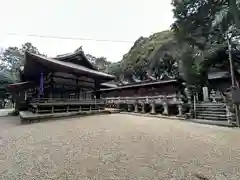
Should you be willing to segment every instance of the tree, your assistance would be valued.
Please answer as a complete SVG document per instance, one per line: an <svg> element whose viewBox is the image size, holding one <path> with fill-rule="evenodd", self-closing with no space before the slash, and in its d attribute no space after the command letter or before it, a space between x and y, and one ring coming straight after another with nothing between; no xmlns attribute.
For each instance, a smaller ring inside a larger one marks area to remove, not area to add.
<svg viewBox="0 0 240 180"><path fill-rule="evenodd" d="M195 44L201 47L205 45L204 44L207 40L208 36L208 32L209 32L211 28L211 23L210 25L211 20L209 20L205 17L212 17L211 14L213 14L211 5L212 4L202 0L191 0L193 1L185 0L180 1L178 0L173 0L172 3L174 7L173 12L174 12L174 16L176 19L172 26L172 30L173 29L178 40L187 42L190 44Z"/></svg>
<svg viewBox="0 0 240 180"><path fill-rule="evenodd" d="M238 29L240 29L240 10L239 12L240 4L240 0L226 0L222 2L224 2L218 11L215 15L215 18L213 22L213 27L221 26L221 27L223 31L224 32L229 30L229 27L234 26Z"/></svg>
<svg viewBox="0 0 240 180"><path fill-rule="evenodd" d="M37 48L38 47L33 46L30 42L26 42L28 43L23 44L20 50L23 54L26 50L27 51L31 53L39 55L44 55L42 54L41 54Z"/></svg>
<svg viewBox="0 0 240 180"><path fill-rule="evenodd" d="M108 60L104 57L98 57L100 58L96 58L95 61L95 65L99 71L106 72L107 68L111 63L112 62L106 61Z"/></svg>
<svg viewBox="0 0 240 180"><path fill-rule="evenodd" d="M239 28L240 13L239 12L240 0L215 0L211 1L207 0L172 0L174 16L177 20L173 23L172 27L177 37L193 45L197 45L201 49L206 47L206 43L210 41L216 41L223 40L225 32L229 30L230 27L235 26Z"/></svg>
<svg viewBox="0 0 240 180"><path fill-rule="evenodd" d="M177 52L179 49L174 37L173 31L164 31L162 32L156 33L147 38L141 37L135 42L133 46L128 53L124 55L122 60L120 64L121 69L124 74L125 78L131 80L133 75L142 80L146 79L147 72L151 72L156 78L162 77L160 76L165 73L173 75L176 75L176 66Z"/></svg>
<svg viewBox="0 0 240 180"><path fill-rule="evenodd" d="M4 70L0 71L0 107L1 109L3 104L3 108L5 106L4 103L4 99L8 97L7 91L6 87L7 85L15 82L15 79L9 71L2 71Z"/></svg>
<svg viewBox="0 0 240 180"><path fill-rule="evenodd" d="M123 74L121 67L121 62L115 62L117 63L113 63L109 64L106 70L106 72L115 76L116 76L116 78L119 82L121 79L121 77Z"/></svg>
<svg viewBox="0 0 240 180"><path fill-rule="evenodd" d="M225 46L227 37L230 31L231 30L238 26L239 16L238 8L239 6L239 0L218 0L213 1L201 0L191 0L193 1L185 0L173 0L172 3L175 9L173 10L176 20L172 26L173 31L175 32L176 37L182 45L183 44L188 43L194 50L194 54L192 54L192 60L186 64L185 60L180 59L181 63L186 67L190 64L195 64L198 68L199 72L196 71L196 73L206 71L214 64L208 59L214 59L209 56L215 54L211 51L213 50L217 51L222 48L221 45ZM189 70L192 68L188 68Z"/></svg>
<svg viewBox="0 0 240 180"><path fill-rule="evenodd" d="M96 57L90 54L86 54L87 59L96 67L99 71L106 72L108 67L111 63L112 62L106 61L108 60L104 57Z"/></svg>
<svg viewBox="0 0 240 180"><path fill-rule="evenodd" d="M1 58L2 62L1 64L2 64L3 69L11 70L12 72L16 72L19 67L25 62L23 62L24 60L24 56L21 51L18 47L10 47L6 49L3 53Z"/></svg>
<svg viewBox="0 0 240 180"><path fill-rule="evenodd" d="M12 77L15 80L13 81L17 81L19 80L19 76L18 74L20 66L23 66L24 64L24 52L27 51L31 53L32 53L45 56L45 55L40 53L38 49L29 42L22 44L21 48L15 47L9 47L3 51L0 58L1 60L1 65L0 63L1 70L4 70L4 72L10 72Z"/></svg>
<svg viewBox="0 0 240 180"><path fill-rule="evenodd" d="M24 52L27 51L31 53L32 53L36 54L41 55L36 47L31 44L32 43L26 42L28 43L23 44L21 48L15 47L9 47L3 51L2 55L1 56L2 64L1 62L2 67L3 67L14 72L16 72L18 68L24 64Z"/></svg>

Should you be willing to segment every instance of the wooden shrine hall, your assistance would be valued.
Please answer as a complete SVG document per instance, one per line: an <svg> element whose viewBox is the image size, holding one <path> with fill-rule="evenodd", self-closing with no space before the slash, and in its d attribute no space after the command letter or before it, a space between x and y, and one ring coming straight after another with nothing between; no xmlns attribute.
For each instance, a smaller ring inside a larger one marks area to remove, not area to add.
<svg viewBox="0 0 240 180"><path fill-rule="evenodd" d="M117 107L117 109L122 109L129 112L142 113L148 113L155 114L157 113L165 115L176 115L183 116L183 110L184 104L187 104L188 98L183 96L183 94L185 87L180 79L173 79L166 77L165 79L152 81L144 81L136 83L129 84L111 88L100 89L101 97L106 100L106 106L113 107Z"/></svg>
<svg viewBox="0 0 240 180"><path fill-rule="evenodd" d="M9 85L7 89L11 92L15 105L16 112L27 111L33 113L39 114L71 112L87 111L92 110L100 110L104 108L104 101L100 99L100 94L98 90L100 89L102 83L113 80L115 77L111 75L98 71L88 60L82 51L79 52L65 55L54 58L50 58L26 52L25 53L25 62L24 67L21 68L20 75L21 82Z"/></svg>

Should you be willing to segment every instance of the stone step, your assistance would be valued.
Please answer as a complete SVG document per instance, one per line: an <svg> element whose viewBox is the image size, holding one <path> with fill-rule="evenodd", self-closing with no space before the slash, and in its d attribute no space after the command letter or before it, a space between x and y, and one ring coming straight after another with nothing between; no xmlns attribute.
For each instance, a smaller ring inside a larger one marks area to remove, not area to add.
<svg viewBox="0 0 240 180"><path fill-rule="evenodd" d="M225 105L225 103L215 102L217 103L209 102L200 102L195 104L206 105Z"/></svg>
<svg viewBox="0 0 240 180"><path fill-rule="evenodd" d="M222 110L226 111L226 108L224 107L196 107L197 110L206 110L217 111Z"/></svg>
<svg viewBox="0 0 240 180"><path fill-rule="evenodd" d="M201 106L197 105L194 107L199 108L226 108L226 106Z"/></svg>
<svg viewBox="0 0 240 180"><path fill-rule="evenodd" d="M226 108L226 105L202 105L196 104L196 107L203 108Z"/></svg>
<svg viewBox="0 0 240 180"><path fill-rule="evenodd" d="M194 108L198 111L213 111L211 112L220 111L226 111L226 108Z"/></svg>
<svg viewBox="0 0 240 180"><path fill-rule="evenodd" d="M226 115L226 110L222 111L210 111L212 110L206 111L196 110L196 113L211 114L215 114L222 115L220 114L225 115Z"/></svg>
<svg viewBox="0 0 240 180"><path fill-rule="evenodd" d="M199 112L201 113L195 113L198 115L205 116L209 116L222 117L226 117L226 114L217 114L213 112L211 113Z"/></svg>
<svg viewBox="0 0 240 180"><path fill-rule="evenodd" d="M227 121L227 117L221 117L207 116L197 115L196 118L199 119L213 120L218 121Z"/></svg>

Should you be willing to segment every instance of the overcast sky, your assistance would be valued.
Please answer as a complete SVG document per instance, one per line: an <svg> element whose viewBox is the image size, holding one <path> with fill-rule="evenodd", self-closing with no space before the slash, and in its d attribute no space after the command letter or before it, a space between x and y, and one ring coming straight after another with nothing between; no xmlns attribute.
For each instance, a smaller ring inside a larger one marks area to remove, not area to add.
<svg viewBox="0 0 240 180"><path fill-rule="evenodd" d="M173 16L172 11L171 0L1 0L0 13L1 20L0 23L0 47L19 46L25 42L29 42L38 47L39 51L50 56L72 52L77 48L82 46L85 53L89 53L95 56L105 56L109 60L115 62L121 60L123 54L127 53L133 43L103 42L80 40L72 40L29 37L24 35L31 34L51 36L72 37L85 38L103 40L109 40L134 41L141 36L148 36L153 33L168 29L173 21ZM22 34L24 36L17 36L7 35L10 33Z"/></svg>

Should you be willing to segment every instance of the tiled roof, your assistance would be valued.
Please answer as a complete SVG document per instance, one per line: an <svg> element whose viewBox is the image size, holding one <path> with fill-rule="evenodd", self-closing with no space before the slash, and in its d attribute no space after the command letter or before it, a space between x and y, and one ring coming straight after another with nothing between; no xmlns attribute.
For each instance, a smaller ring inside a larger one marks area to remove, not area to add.
<svg viewBox="0 0 240 180"><path fill-rule="evenodd" d="M146 86L153 85L162 84L171 83L178 82L178 80L174 79L170 79L172 80L155 81L150 81L138 83L136 83L125 85L120 86L113 88L101 89L101 91L106 91L113 90L124 89L137 87Z"/></svg>
<svg viewBox="0 0 240 180"><path fill-rule="evenodd" d="M70 53L62 55L52 58L50 59L57 59L55 60L65 61L65 60L79 56L81 56L84 61L89 65L90 69L97 70L93 65L88 59L84 53L83 51L77 51L79 52L71 53Z"/></svg>
<svg viewBox="0 0 240 180"><path fill-rule="evenodd" d="M30 53L27 53L27 55L32 57L32 58L40 63L44 64L50 67L52 66L50 65L57 65L61 67L68 68L68 69L74 71L72 72L81 73L92 74L94 76L106 78L111 80L115 78L115 77L109 74L108 74L91 69L88 68L80 65L69 62L62 61L55 59L50 58L38 55Z"/></svg>

